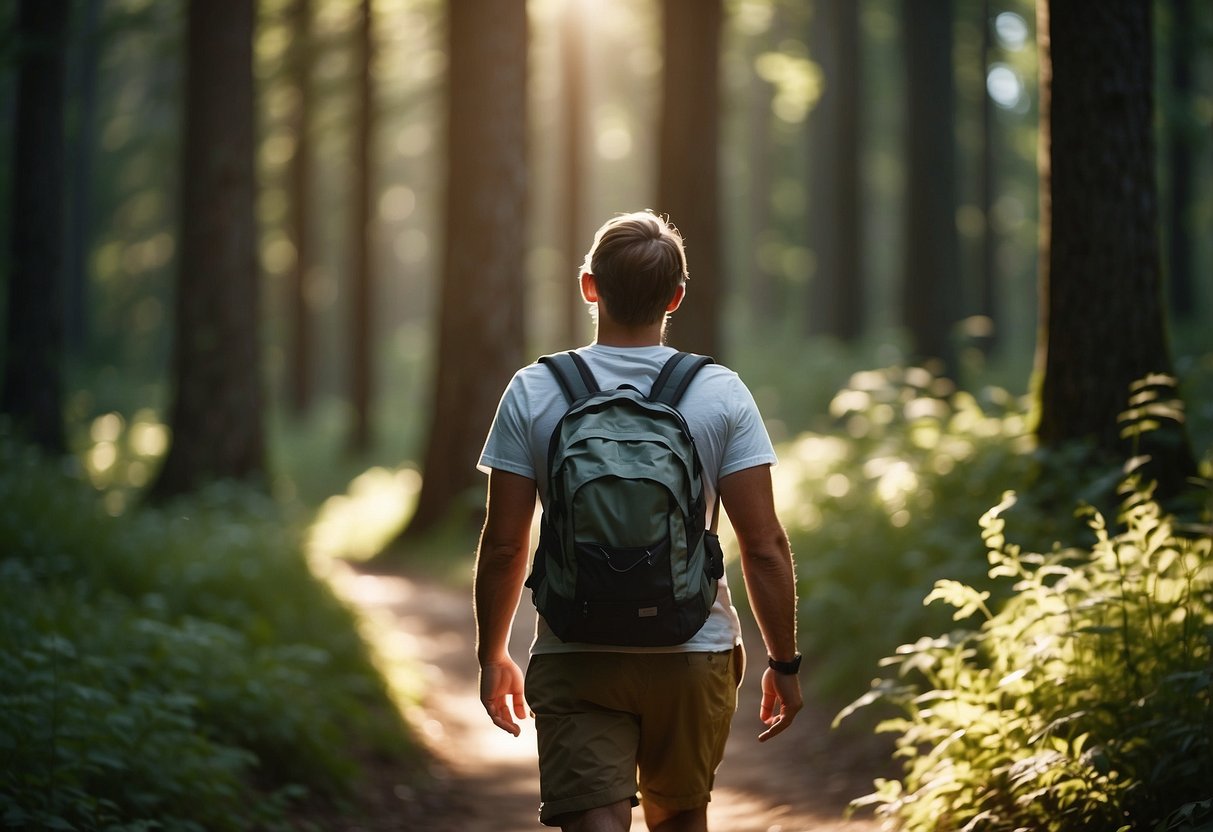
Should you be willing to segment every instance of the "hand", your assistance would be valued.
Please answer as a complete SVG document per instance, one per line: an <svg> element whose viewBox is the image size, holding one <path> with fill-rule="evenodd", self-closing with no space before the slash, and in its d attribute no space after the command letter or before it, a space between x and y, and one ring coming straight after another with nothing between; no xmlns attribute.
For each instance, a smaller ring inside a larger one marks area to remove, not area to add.
<svg viewBox="0 0 1213 832"><path fill-rule="evenodd" d="M524 676L519 666L510 657L482 664L480 675L480 695L481 701L494 724L515 736L520 736L521 728L515 721L514 717L521 721L526 718L527 710L524 698ZM512 708L507 702L507 696L512 702Z"/></svg>
<svg viewBox="0 0 1213 832"><path fill-rule="evenodd" d="M785 730L804 705L798 676L779 673L768 667L762 677L762 699L760 707L760 720L769 727L758 738L760 742L764 742Z"/></svg>

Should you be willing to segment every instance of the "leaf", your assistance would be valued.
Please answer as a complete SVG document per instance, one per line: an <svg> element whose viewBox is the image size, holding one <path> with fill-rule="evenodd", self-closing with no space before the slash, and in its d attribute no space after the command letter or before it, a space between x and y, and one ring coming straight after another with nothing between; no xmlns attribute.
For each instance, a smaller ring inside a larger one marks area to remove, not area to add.
<svg viewBox="0 0 1213 832"><path fill-rule="evenodd" d="M1013 684L1021 680L1026 677L1029 671L1027 668L1021 668L1004 675L997 683L996 687L1005 687Z"/></svg>
<svg viewBox="0 0 1213 832"><path fill-rule="evenodd" d="M958 621L969 617L978 611L984 612L987 618L992 617L984 602L990 598L990 591L979 591L960 582L948 579L937 580L934 588L923 601L924 605L928 605L939 599L957 608L953 615L953 619Z"/></svg>
<svg viewBox="0 0 1213 832"><path fill-rule="evenodd" d="M831 724L832 729L838 727L840 723L860 709L868 706L886 697L886 690L879 688L873 688L842 709L834 718Z"/></svg>
<svg viewBox="0 0 1213 832"><path fill-rule="evenodd" d="M1055 719L1042 729L1029 737L1027 741L1029 745L1034 745L1039 742L1042 738L1053 734L1056 730L1084 717L1088 715L1086 710L1080 710L1073 713L1064 715Z"/></svg>
<svg viewBox="0 0 1213 832"><path fill-rule="evenodd" d="M1178 386L1178 379L1171 375L1163 373L1150 373L1139 379L1133 381L1130 385L1130 391L1134 393L1150 386L1157 386L1174 388Z"/></svg>
<svg viewBox="0 0 1213 832"><path fill-rule="evenodd" d="M994 820L998 820L998 815L990 810L984 810L972 818L961 830L961 832L975 832L982 828L983 821Z"/></svg>
<svg viewBox="0 0 1213 832"><path fill-rule="evenodd" d="M1122 631L1122 627L1111 625L1085 625L1069 632L1073 634L1109 635L1116 634Z"/></svg>
<svg viewBox="0 0 1213 832"><path fill-rule="evenodd" d="M1159 552L1155 568L1157 573L1162 574L1167 572L1179 557L1179 553L1174 548L1168 548Z"/></svg>

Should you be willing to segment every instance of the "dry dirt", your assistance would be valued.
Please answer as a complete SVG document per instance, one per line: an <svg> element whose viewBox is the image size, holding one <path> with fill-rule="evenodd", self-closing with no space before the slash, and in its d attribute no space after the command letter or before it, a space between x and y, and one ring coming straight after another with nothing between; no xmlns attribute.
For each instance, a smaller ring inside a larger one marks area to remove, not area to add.
<svg viewBox="0 0 1213 832"><path fill-rule="evenodd" d="M518 739L493 726L479 704L470 594L423 578L359 573L344 566L332 579L337 591L377 625L381 649L422 669L425 677L420 703L409 715L434 757L432 785L420 790L404 786L406 773L388 766L372 764L356 820L348 816L322 824L326 830L409 830L413 832L527 832L544 828L537 823L538 784L532 723L528 719ZM842 817L848 800L868 792L873 776L892 774L885 745L866 737L845 737L829 728L835 710L809 702L792 727L771 742L758 744L758 666L751 660L741 691L741 700L709 810L709 827L718 832L875 832L880 826L870 816ZM533 610L524 602L514 628L510 651L523 667L533 626ZM764 656L757 633L746 633L752 656ZM646 830L639 809L633 812L632 832Z"/></svg>

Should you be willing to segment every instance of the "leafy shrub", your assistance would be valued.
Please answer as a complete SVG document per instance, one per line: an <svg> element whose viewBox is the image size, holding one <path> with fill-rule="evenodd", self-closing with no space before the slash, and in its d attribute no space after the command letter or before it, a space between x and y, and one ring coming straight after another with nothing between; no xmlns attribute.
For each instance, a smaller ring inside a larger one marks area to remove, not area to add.
<svg viewBox="0 0 1213 832"><path fill-rule="evenodd" d="M215 829L271 828L285 823L286 809L307 793L338 797L348 788L355 770L347 752L356 743L400 755L408 748L408 737L365 650L350 613L308 570L296 533L266 497L229 485L162 507L110 518L93 488L0 434L0 761L0 815L6 828Z"/></svg>
<svg viewBox="0 0 1213 832"><path fill-rule="evenodd" d="M1046 459L1036 454L1026 430L1026 405L1002 389L989 388L976 395L961 391L922 368L894 368L856 373L829 405L837 427L831 432L806 433L780 448L780 464L774 470L778 510L792 540L800 587L800 630L805 651L813 660L811 680L819 692L847 701L866 689L880 659L901 643L945 626L947 617L919 602L940 577L984 584L984 560L971 518L979 517L1009 485L1033 483L1033 500L1018 510L1023 541L1045 540L1070 531L1068 522L1058 526L1052 506L1065 504L1064 521L1075 496L1091 498L1115 479L1079 486L1077 458L1061 456Z"/></svg>
<svg viewBox="0 0 1213 832"><path fill-rule="evenodd" d="M875 793L861 800L905 830L1207 830L1213 828L1213 564L1213 540L1207 527L1181 535L1147 489L1132 487L1120 513L1121 529L1114 534L1098 511L1086 512L1094 544L1033 554L1007 540L1004 514L1015 502L1010 495L981 519L991 579L1012 583L1013 595L996 613L991 611L988 592L955 580L939 581L926 600L947 602L959 622L980 616L980 627L904 645L889 661L898 677L880 682L850 709L878 701L895 707L899 715L882 723L881 730L894 732L906 773L902 781L877 781Z"/></svg>

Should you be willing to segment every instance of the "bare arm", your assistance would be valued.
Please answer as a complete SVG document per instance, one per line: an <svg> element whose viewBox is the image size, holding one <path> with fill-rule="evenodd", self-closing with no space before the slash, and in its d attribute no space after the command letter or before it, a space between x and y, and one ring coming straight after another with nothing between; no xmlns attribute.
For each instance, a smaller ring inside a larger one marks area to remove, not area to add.
<svg viewBox="0 0 1213 832"><path fill-rule="evenodd" d="M777 660L790 661L796 655L796 593L794 572L789 541L776 515L769 466L761 465L736 472L720 479L719 488L722 501L738 539L746 590L769 656ZM778 673L767 667L762 678L763 692L760 718L769 728L758 738L763 742L785 730L802 707L803 701L798 676Z"/></svg>
<svg viewBox="0 0 1213 832"><path fill-rule="evenodd" d="M482 703L495 724L516 736L522 731L513 719L525 719L526 707L523 695L523 673L508 653L508 640L525 578L530 544L530 529L535 507L536 485L533 479L495 469L490 475L487 514L477 553L474 584L474 605L477 627L477 654L481 669L480 691Z"/></svg>

